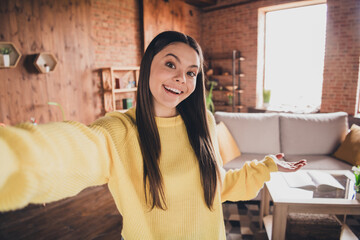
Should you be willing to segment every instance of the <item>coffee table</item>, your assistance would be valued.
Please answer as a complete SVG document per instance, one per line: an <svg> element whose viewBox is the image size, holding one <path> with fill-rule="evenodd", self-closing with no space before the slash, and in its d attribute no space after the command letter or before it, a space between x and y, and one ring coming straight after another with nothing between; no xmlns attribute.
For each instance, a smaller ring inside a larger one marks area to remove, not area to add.
<svg viewBox="0 0 360 240"><path fill-rule="evenodd" d="M287 217L289 213L304 213L327 214L345 215L344 220L346 219L346 215L360 215L360 201L351 199L353 195L353 191L352 179L354 179L352 172L347 170L321 170L329 173L338 179L345 179L345 183L342 183L346 189L339 194L339 189L335 194L330 194L327 192L324 194L316 190L312 192L297 188L290 188L283 176L284 173L279 172L271 173L271 180L265 184L262 194L259 218L260 228L262 228L264 223L268 237L273 240L284 240L286 231ZM341 239L358 239L346 225L343 221L343 223ZM270 197L273 202L273 215L269 215L270 203ZM303 171L313 171L311 170L300 170Z"/></svg>

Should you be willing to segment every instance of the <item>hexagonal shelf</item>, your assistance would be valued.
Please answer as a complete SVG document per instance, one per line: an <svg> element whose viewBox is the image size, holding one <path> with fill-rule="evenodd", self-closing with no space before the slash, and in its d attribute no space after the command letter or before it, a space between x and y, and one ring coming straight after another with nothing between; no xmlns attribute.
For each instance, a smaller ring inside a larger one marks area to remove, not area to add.
<svg viewBox="0 0 360 240"><path fill-rule="evenodd" d="M0 54L0 68L15 68L17 65L22 55L21 54L14 44L10 42L0 42L0 51L1 52L6 49L8 52L9 50L9 57L5 57L3 56L7 54ZM7 61L8 63L8 64L6 63Z"/></svg>
<svg viewBox="0 0 360 240"><path fill-rule="evenodd" d="M45 53L42 53L38 54L34 62L35 67L37 68L39 72L43 73L47 73L53 71L54 71L55 68L57 64L57 60L53 54L44 52Z"/></svg>

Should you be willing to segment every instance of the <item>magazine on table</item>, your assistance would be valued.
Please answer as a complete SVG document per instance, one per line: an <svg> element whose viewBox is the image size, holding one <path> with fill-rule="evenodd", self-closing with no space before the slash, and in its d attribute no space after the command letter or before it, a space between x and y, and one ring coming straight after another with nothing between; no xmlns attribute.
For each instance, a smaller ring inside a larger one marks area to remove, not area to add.
<svg viewBox="0 0 360 240"><path fill-rule="evenodd" d="M322 171L296 171L298 172L287 173L283 173L283 176L288 184L289 187L296 188L302 188L307 190L311 190L328 191L339 189L344 190L345 188L330 174L326 172Z"/></svg>

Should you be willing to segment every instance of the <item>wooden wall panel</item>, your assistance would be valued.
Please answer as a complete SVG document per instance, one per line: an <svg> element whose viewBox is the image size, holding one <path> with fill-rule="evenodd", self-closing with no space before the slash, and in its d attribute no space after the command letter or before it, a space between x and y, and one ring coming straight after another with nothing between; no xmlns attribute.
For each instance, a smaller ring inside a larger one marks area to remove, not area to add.
<svg viewBox="0 0 360 240"><path fill-rule="evenodd" d="M161 32L171 30L182 32L191 36L200 41L200 16L201 12L198 8L190 5L180 0L170 0L166 1L162 0L143 0L143 15L144 37L144 50L154 37Z"/></svg>
<svg viewBox="0 0 360 240"><path fill-rule="evenodd" d="M47 105L48 100L60 103L64 108L67 119L79 121L88 124L101 114L101 99L98 93L98 87L92 78L93 56L91 33L91 3L87 0L58 1L54 0L36 0L32 1L20 0L16 1L2 0L0 4L0 21L7 24L0 24L0 41L9 41L14 43L23 55L17 67L13 69L0 69L0 121L10 125L29 120L33 116L41 123L51 121L57 121L62 120L61 111L56 107ZM36 73L32 64L35 55L41 52L52 52L58 60L58 64L54 72L44 74Z"/></svg>

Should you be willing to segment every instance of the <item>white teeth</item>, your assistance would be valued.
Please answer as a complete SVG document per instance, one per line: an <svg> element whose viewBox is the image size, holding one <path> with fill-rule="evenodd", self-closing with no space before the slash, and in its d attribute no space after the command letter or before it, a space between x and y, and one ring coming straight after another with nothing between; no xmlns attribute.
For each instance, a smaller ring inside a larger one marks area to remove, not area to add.
<svg viewBox="0 0 360 240"><path fill-rule="evenodd" d="M168 90L177 94L180 94L182 92L179 90L174 88L168 87L164 85L164 88Z"/></svg>

